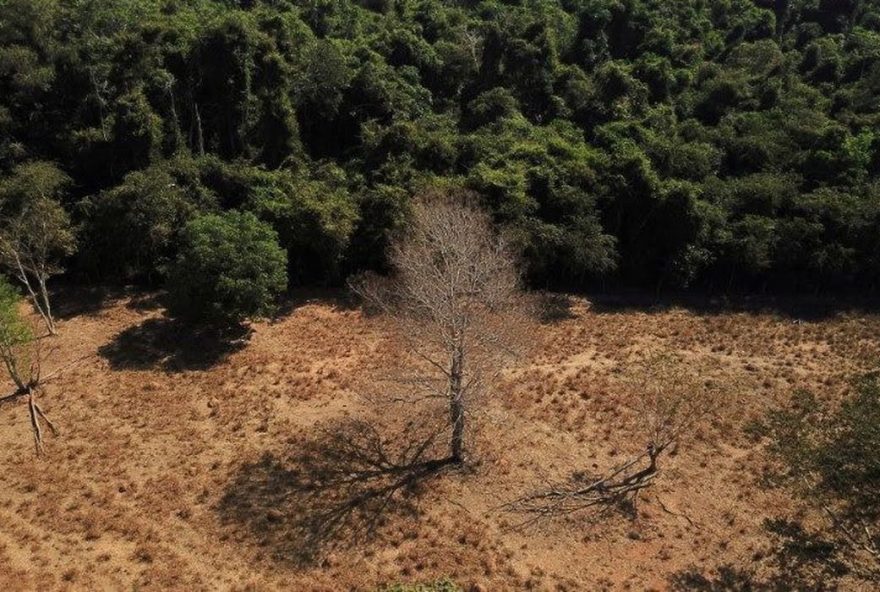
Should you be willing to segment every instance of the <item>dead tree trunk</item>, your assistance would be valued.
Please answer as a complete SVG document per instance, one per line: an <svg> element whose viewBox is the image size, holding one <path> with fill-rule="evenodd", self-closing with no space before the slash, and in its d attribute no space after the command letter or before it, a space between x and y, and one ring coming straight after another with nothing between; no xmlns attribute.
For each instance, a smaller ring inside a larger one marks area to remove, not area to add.
<svg viewBox="0 0 880 592"><path fill-rule="evenodd" d="M202 124L199 108L197 102L194 105L194 110L196 126L197 142L197 148L199 156L205 156L205 148Z"/></svg>
<svg viewBox="0 0 880 592"><path fill-rule="evenodd" d="M389 259L396 273L388 279L365 274L350 284L366 301L387 314L408 346L412 360L420 365L413 376L408 375L399 383L406 391L400 396L411 401L438 400L437 412L447 419L446 434L451 427L448 462L460 465L467 460L466 430L473 431L472 419L480 410L482 396L488 394L502 367L526 350L531 322L531 308L521 292L515 257L503 239L495 233L490 216L476 206L476 197L470 194L431 192L414 199L410 228L392 243Z"/></svg>
<svg viewBox="0 0 880 592"><path fill-rule="evenodd" d="M450 420L452 427L451 458L454 463L461 463L464 459L464 443L465 409L462 388L463 362L463 349L457 345L453 354L450 375Z"/></svg>

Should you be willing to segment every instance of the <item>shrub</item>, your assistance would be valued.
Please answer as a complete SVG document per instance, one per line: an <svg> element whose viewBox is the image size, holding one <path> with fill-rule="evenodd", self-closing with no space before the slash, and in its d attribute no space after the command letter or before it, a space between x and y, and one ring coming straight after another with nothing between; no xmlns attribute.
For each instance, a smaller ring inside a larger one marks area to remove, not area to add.
<svg viewBox="0 0 880 592"><path fill-rule="evenodd" d="M189 319L228 322L239 322L245 319L263 316L272 312L275 297L287 286L287 255L279 245L277 233L268 225L260 221L253 214L231 211L221 214L206 214L194 219L184 228L180 251L169 275L169 310L172 314Z"/></svg>
<svg viewBox="0 0 880 592"><path fill-rule="evenodd" d="M11 285L5 277L0 276L0 349L10 349L30 341L33 337L30 327L25 323L20 314L21 297L17 290Z"/></svg>
<svg viewBox="0 0 880 592"><path fill-rule="evenodd" d="M398 584L390 587L380 588L381 592L461 592L462 589L450 580L446 579L442 579L433 583L421 584Z"/></svg>

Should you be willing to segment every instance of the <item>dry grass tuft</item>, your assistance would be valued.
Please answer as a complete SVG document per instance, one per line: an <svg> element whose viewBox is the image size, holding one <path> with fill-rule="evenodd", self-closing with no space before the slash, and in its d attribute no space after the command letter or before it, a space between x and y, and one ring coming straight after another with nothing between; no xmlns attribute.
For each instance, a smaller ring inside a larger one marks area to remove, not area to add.
<svg viewBox="0 0 880 592"><path fill-rule="evenodd" d="M418 425L419 409L388 406L377 416L362 395L370 389L363 378L383 369L395 351L380 323L330 298L302 300L282 319L254 325L246 342L196 359L180 354L204 344L205 335L190 336L164 324L160 309L137 305L143 298L122 296L60 323L58 365L88 357L46 391L41 401L62 433L47 442L48 461L35 462L26 420L5 408L0 415L0 581L4 590L61 589L225 590L372 590L381 584L453 578L465 588L493 590L667 589L676 581L716 581L725 565L755 566L758 574L778 569L765 519L798 518L799 507L781 492L760 487L759 477L766 460L742 432L744 424L787 398L794 387L807 387L830 399L848 389L848 377L880 360L880 316L844 314L799 322L773 312L597 307L580 297L561 300L538 330L543 347L530 362L508 372L479 421L474 471L432 474L404 483L387 498L373 496L322 538L304 539L345 496L365 495L395 483L394 469L378 478L341 488L311 465L333 457L318 445L329 426L374 425L389 453L386 469L414 459L399 447ZM590 527L577 518L519 533L498 506L537 485L565 480L576 471L601 472L642 450L649 435L644 418L651 393L636 366L653 352L668 352L681 383L716 397L718 411L696 423L665 462L661 476L640 499L635 516L615 516ZM349 539L377 505L386 504L365 537ZM231 511L236 494L253 515ZM125 344L141 335L148 336L138 351ZM309 561L294 560L306 542ZM295 483L307 484L307 495L291 490ZM419 460L436 458L429 449Z"/></svg>

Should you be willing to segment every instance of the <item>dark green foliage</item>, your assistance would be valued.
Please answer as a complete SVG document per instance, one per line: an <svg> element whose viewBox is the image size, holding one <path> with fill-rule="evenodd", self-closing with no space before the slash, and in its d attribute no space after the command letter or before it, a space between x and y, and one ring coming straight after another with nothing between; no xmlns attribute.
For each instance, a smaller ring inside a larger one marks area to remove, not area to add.
<svg viewBox="0 0 880 592"><path fill-rule="evenodd" d="M286 254L279 245L277 233L250 213L227 212L223 214L207 214L194 218L185 228L182 234L180 250L169 274L169 309L172 314L192 320L205 321L236 322L269 314L274 310L275 297L287 287Z"/></svg>
<svg viewBox="0 0 880 592"><path fill-rule="evenodd" d="M212 197L198 187L198 177L186 179L186 171L177 167L183 163L165 163L127 174L119 185L97 195L86 198L80 204L80 212L84 220L85 234L89 241L83 248L81 254L83 266L96 275L120 278L153 280L162 277L165 267L176 254L183 226L199 211L212 205Z"/></svg>
<svg viewBox="0 0 880 592"><path fill-rule="evenodd" d="M298 284L319 282L323 280L339 280L341 260L357 217L356 208L345 191L345 174L336 167L329 165L316 171L312 177L300 178L282 172L264 174L263 183L257 182L250 185L250 195L242 207L272 225L278 233L281 245L287 250L289 259L289 273L291 281Z"/></svg>
<svg viewBox="0 0 880 592"><path fill-rule="evenodd" d="M311 170L292 171L288 169L270 170L248 166L242 163L226 164L216 158L201 161L200 171L202 183L217 196L223 209L233 208L251 212L272 226L278 234L281 246L287 251L291 284L299 284L338 280L341 268L341 261L358 216L357 208L348 194L348 181L344 171L331 163L314 164Z"/></svg>
<svg viewBox="0 0 880 592"><path fill-rule="evenodd" d="M156 282L179 248L180 230L195 214L245 208L273 226L287 252L292 283L338 282L347 271L383 266L386 238L404 218L410 195L430 185L474 188L520 244L532 282L575 288L613 281L651 288L697 286L810 290L857 287L874 291L880 279L877 229L880 209L880 9L879 1L531 0L444 2L437 0L255 0L246 2L114 0L0 0L0 177L9 177L22 162L53 161L71 180L65 207L82 229L75 272Z"/></svg>

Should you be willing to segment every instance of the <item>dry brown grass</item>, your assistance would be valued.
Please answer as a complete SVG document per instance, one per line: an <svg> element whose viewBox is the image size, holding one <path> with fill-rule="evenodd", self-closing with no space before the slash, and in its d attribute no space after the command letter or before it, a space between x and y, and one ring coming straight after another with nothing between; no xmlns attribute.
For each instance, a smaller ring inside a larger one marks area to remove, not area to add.
<svg viewBox="0 0 880 592"><path fill-rule="evenodd" d="M377 413L362 397L362 377L373 374L392 355L381 322L328 297L304 299L279 321L256 324L248 341L214 352L205 338L167 321L142 297L122 296L93 311L63 319L59 325L61 352L46 370L89 355L49 388L42 402L60 427L61 437L47 439L47 459L35 461L26 417L17 409L0 408L0 590L150 589L155 590L370 590L382 582L431 580L445 576L489 590L666 590L673 575L696 565L710 572L720 565L754 566L758 575L774 570L765 519L797 516L798 506L781 492L757 485L766 459L743 434L743 425L802 386L832 398L847 389L847 377L880 360L880 316L851 313L798 323L775 313L662 311L594 308L586 299L573 299L565 315L540 327L542 348L535 358L508 373L491 407L481 416L477 465L473 471L438 475L397 492L366 537L349 540L344 526L325 550L304 563L293 556L305 503L293 503L292 485L309 476L301 452L314 449L323 428L354 419L376 425L388 445L418 436L416 409ZM658 348L681 356L693 378L736 386L724 391L726 412L702 423L665 463L661 476L639 503L636 518L613 517L592 526L578 517L521 531L511 529L511 517L495 508L539 484L567 478L573 471L602 471L643 448L637 397L625 371L634 358ZM262 487L234 489L261 479ZM127 336L125 351L119 350L119 334Z"/></svg>

